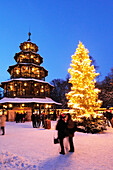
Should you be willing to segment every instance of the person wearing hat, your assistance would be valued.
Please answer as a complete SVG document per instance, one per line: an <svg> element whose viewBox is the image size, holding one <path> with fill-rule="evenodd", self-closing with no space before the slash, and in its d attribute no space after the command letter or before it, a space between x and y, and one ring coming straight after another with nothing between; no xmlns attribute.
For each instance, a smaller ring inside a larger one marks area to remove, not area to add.
<svg viewBox="0 0 113 170"><path fill-rule="evenodd" d="M60 117L58 121L56 126L56 130L58 130L58 138L60 142L61 152L59 153L64 155L65 153L64 148L63 139L65 138L65 134L66 124L64 118L65 120L65 116L64 115L60 115Z"/></svg>

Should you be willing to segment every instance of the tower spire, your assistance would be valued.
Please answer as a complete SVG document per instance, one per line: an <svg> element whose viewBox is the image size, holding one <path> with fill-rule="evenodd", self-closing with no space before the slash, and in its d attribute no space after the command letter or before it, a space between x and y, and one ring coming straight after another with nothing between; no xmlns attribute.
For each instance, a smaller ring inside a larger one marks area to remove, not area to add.
<svg viewBox="0 0 113 170"><path fill-rule="evenodd" d="M31 41L30 37L31 35L30 31L29 34L28 32L29 37L28 41Z"/></svg>

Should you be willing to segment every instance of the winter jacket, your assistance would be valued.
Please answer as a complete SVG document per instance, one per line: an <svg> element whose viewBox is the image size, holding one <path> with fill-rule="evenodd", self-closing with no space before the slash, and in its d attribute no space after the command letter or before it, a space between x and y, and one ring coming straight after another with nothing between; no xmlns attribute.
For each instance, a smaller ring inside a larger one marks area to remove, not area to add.
<svg viewBox="0 0 113 170"><path fill-rule="evenodd" d="M69 135L69 137L74 137L74 123L72 119L69 119L67 122L67 127Z"/></svg>
<svg viewBox="0 0 113 170"><path fill-rule="evenodd" d="M6 117L7 116L3 115L0 117L0 125L1 127L5 127Z"/></svg>
<svg viewBox="0 0 113 170"><path fill-rule="evenodd" d="M66 124L64 121L65 120L59 119L57 125L56 126L56 130L58 130L58 137L59 139L64 138L65 138L65 134Z"/></svg>

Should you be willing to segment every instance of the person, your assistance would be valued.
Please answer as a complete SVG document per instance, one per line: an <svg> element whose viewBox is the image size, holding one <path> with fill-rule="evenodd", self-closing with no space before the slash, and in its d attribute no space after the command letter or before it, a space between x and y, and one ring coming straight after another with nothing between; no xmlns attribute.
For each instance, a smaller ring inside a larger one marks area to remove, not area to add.
<svg viewBox="0 0 113 170"><path fill-rule="evenodd" d="M56 126L56 130L58 130L58 137L60 144L61 150L60 154L64 154L63 155L65 154L64 148L63 139L65 138L65 134L66 124L64 120L65 119L64 115L60 115L60 119L58 121Z"/></svg>
<svg viewBox="0 0 113 170"><path fill-rule="evenodd" d="M21 124L23 121L23 114L21 112L20 116Z"/></svg>
<svg viewBox="0 0 113 170"><path fill-rule="evenodd" d="M106 119L107 117L107 123L109 127L111 124L112 114L109 110L107 110L104 115L105 115Z"/></svg>
<svg viewBox="0 0 113 170"><path fill-rule="evenodd" d="M71 116L68 112L67 117L67 123L66 121L68 131L69 141L70 148L69 152L74 152L74 146L73 142L74 132L74 123L72 119L71 120Z"/></svg>
<svg viewBox="0 0 113 170"><path fill-rule="evenodd" d="M57 118L56 110L55 108L53 115L53 120L57 121L56 120Z"/></svg>
<svg viewBox="0 0 113 170"><path fill-rule="evenodd" d="M38 117L36 117L37 121L37 126L39 129L41 122L40 115L39 114L35 115Z"/></svg>
<svg viewBox="0 0 113 170"><path fill-rule="evenodd" d="M16 123L20 122L19 121L19 113L17 111L15 119Z"/></svg>
<svg viewBox="0 0 113 170"><path fill-rule="evenodd" d="M31 116L31 117L33 128L36 128L36 114L33 112Z"/></svg>
<svg viewBox="0 0 113 170"><path fill-rule="evenodd" d="M45 127L45 112L43 112L42 115L42 126Z"/></svg>
<svg viewBox="0 0 113 170"><path fill-rule="evenodd" d="M4 111L1 117L1 125L2 135L5 135L5 127L6 117L4 113Z"/></svg>

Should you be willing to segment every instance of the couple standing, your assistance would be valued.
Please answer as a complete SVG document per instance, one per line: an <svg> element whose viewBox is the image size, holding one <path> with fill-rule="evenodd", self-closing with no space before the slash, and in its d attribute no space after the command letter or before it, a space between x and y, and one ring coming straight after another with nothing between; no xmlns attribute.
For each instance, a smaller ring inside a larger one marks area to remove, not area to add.
<svg viewBox="0 0 113 170"><path fill-rule="evenodd" d="M68 136L69 138L69 142L70 148L69 152L74 152L73 138L74 136L74 123L72 119L71 120L71 115L68 113L66 116L66 123L65 121L65 117L64 115L60 115L60 119L58 121L56 126L56 130L58 130L58 138L60 142L61 152L59 153L64 155L65 153L64 148L63 139Z"/></svg>

